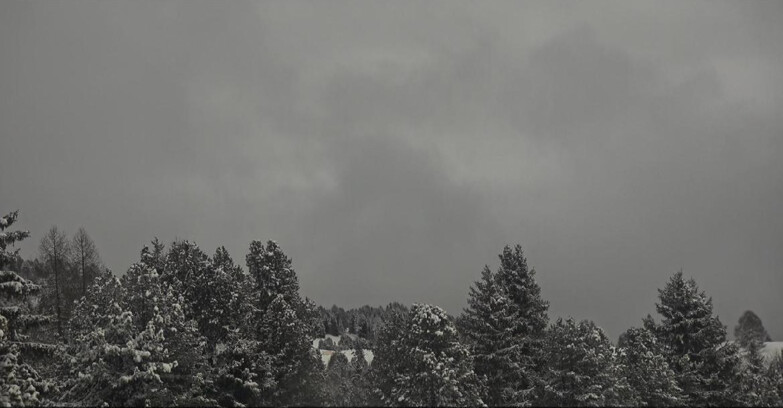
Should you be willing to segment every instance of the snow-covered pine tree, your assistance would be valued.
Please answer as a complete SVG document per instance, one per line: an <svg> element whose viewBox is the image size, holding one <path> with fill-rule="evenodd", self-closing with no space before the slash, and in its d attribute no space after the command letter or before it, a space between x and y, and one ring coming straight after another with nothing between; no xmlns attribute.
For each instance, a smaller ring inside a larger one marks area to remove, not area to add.
<svg viewBox="0 0 783 408"><path fill-rule="evenodd" d="M773 357L769 363L769 366L767 370L766 375L771 383L775 386L778 396L782 399L775 405L779 406L783 406L783 353L779 353Z"/></svg>
<svg viewBox="0 0 783 408"><path fill-rule="evenodd" d="M536 404L546 406L620 406L635 405L638 401L624 374L619 362L623 356L611 343L602 330L590 321L576 322L570 318L566 320L558 319L549 329L544 351L544 356L547 362L542 379L536 390L537 399Z"/></svg>
<svg viewBox="0 0 783 408"><path fill-rule="evenodd" d="M220 406L227 407L252 406L271 406L271 394L276 388L272 367L272 358L264 349L264 344L260 341L247 339L233 332L228 335L225 344L217 346L213 381L208 387L208 394L218 402Z"/></svg>
<svg viewBox="0 0 783 408"><path fill-rule="evenodd" d="M46 381L22 358L26 355L32 358L49 355L53 349L51 345L29 342L24 333L27 329L47 323L51 320L48 316L35 315L30 312L28 301L41 291L41 287L20 276L15 272L5 269L18 261L18 249L10 251L9 247L30 235L28 231L6 231L18 218L18 210L0 218L0 406L36 406L42 403L41 392L47 392L52 385L50 381Z"/></svg>
<svg viewBox="0 0 783 408"><path fill-rule="evenodd" d="M386 365L390 365L390 388L379 388L380 392L389 393L382 396L385 403L396 406L483 406L483 384L473 370L473 361L468 349L459 342L457 331L444 310L435 306L424 304L414 304L405 320L405 329L397 334L398 338L386 337L382 341L392 340L392 344L379 345L375 356ZM385 355L390 352L395 354Z"/></svg>
<svg viewBox="0 0 783 408"><path fill-rule="evenodd" d="M644 321L645 327L652 331L664 347L669 365L676 373L679 386L683 389L688 405L736 405L742 403L736 387L741 383L741 370L738 346L726 342L726 328L713 313L712 299L707 297L698 287L693 279L685 280L681 271L673 275L663 289L659 289L659 297L660 303L656 303L656 310L663 317L659 325L649 316Z"/></svg>
<svg viewBox="0 0 783 408"><path fill-rule="evenodd" d="M744 369L742 377L742 381L739 387L738 394L744 406L762 406L766 407L779 406L783 403L778 390L778 385L774 376L770 376L762 354L761 355L760 349L763 343L760 341L755 341L751 340L747 345L742 363Z"/></svg>
<svg viewBox="0 0 783 408"><path fill-rule="evenodd" d="M348 407L353 406L352 401L353 385L351 381L352 368L348 359L344 353L340 351L336 351L329 360L326 372L326 378L325 389L329 406Z"/></svg>
<svg viewBox="0 0 783 408"><path fill-rule="evenodd" d="M506 245L499 257L502 265L494 275L485 265L481 279L470 288L468 306L458 320L458 326L475 360L475 373L485 378L488 392L486 402L491 405L526 405L531 399L530 391L534 388L541 364L540 357L543 337L548 321L548 303L542 299L539 287L534 278L535 271L528 268L521 246L517 245L513 249Z"/></svg>
<svg viewBox="0 0 783 408"><path fill-rule="evenodd" d="M120 304L125 297L124 289L119 281L111 272L104 270L94 277L93 281L87 288L86 294L77 303L74 309L69 325L71 332L71 338L75 338L86 335L97 328L104 327L108 324L110 317L105 313L112 308L115 303Z"/></svg>
<svg viewBox="0 0 783 408"><path fill-rule="evenodd" d="M390 406L395 404L390 400L396 379L395 374L405 359L410 357L404 353L401 340L403 332L406 328L409 315L400 310L388 310L385 321L379 328L375 345L374 356L370 369L370 379L372 392L369 396L371 406Z"/></svg>
<svg viewBox="0 0 783 408"><path fill-rule="evenodd" d="M351 398L349 402L349 406L369 406L371 399L371 385L369 377L370 373L369 366L364 356L364 351L361 347L358 341L354 350L354 358L350 361L351 371Z"/></svg>
<svg viewBox="0 0 783 408"><path fill-rule="evenodd" d="M102 311L106 324L102 327L78 336L71 347L72 356L71 365L73 381L59 402L89 406L95 406L106 404L110 406L165 405L172 405L175 400L161 376L168 373L177 366L177 362L169 354L163 343L163 331L156 326L156 321L162 320L158 314L141 333L136 329L131 312L123 309L115 302L109 310Z"/></svg>
<svg viewBox="0 0 783 408"><path fill-rule="evenodd" d="M215 403L200 396L203 380L197 372L202 372L201 350L202 342L193 323L186 320L180 306L182 299L174 295L168 286L162 284L156 272L144 264L138 263L133 265L118 286L117 280L107 274L97 279L77 306L75 317L80 323L75 324L74 341L70 348L72 380L59 402L86 405L184 405L199 405Z"/></svg>
<svg viewBox="0 0 783 408"><path fill-rule="evenodd" d="M760 318L752 311L748 310L740 317L737 325L734 330L734 334L737 341L743 348L748 348L752 342L762 343L771 341L771 338L764 327Z"/></svg>
<svg viewBox="0 0 783 408"><path fill-rule="evenodd" d="M620 363L624 369L630 386L634 389L638 397L640 406L683 406L682 391L677 384L674 371L669 367L661 345L650 331L644 328L631 328L624 333L620 346L623 352L620 359Z"/></svg>
<svg viewBox="0 0 783 408"><path fill-rule="evenodd" d="M185 301L183 305L186 317L195 321L201 334L207 339L208 351L213 351L216 345L225 341L228 333L240 324L241 303L241 290L245 279L240 269L236 267L225 248L219 248L213 261L194 243L182 241L172 243L167 255L163 270L158 271L162 279L183 296ZM151 255L155 251L148 251Z"/></svg>
<svg viewBox="0 0 783 408"><path fill-rule="evenodd" d="M253 241L250 246L250 251L246 258L253 288L248 297L249 309L244 321L253 323L240 328L246 331L246 338L261 341L264 349L272 358L271 364L276 387L269 402L274 405L318 405L322 403L323 395L324 367L317 352L311 348L312 339L317 331L318 315L314 305L311 300L301 298L297 278L290 260L274 241L268 241L266 246L258 241Z"/></svg>
<svg viewBox="0 0 783 408"><path fill-rule="evenodd" d="M204 373L207 369L207 363L204 353L206 341L199 333L195 322L185 315L186 302L183 296L175 292L174 288L163 280L157 271L141 263L135 263L121 279L125 296L122 303L123 307L132 313L133 321L137 331L149 331L151 326L156 329L155 336L160 342L164 352L160 357L161 361L168 360L173 366L159 375L169 393L172 403L188 402L193 403L201 401L201 397L193 394L191 383L194 378L198 381L204 381L203 377L197 379L197 373Z"/></svg>

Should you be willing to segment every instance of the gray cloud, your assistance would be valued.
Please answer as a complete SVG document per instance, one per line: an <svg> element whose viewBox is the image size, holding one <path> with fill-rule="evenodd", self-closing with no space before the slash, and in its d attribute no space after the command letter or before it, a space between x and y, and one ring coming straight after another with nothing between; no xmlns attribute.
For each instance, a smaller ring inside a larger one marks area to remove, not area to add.
<svg viewBox="0 0 783 408"><path fill-rule="evenodd" d="M783 166L777 158L782 148L783 49L779 21L783 8L772 2L527 2L523 4L455 2L294 2L282 3L174 1L170 2L27 2L0 3L0 108L0 193L5 207L22 209L21 224L34 232L21 251L32 257L41 234L54 222L72 232L81 224L94 236L107 263L118 273L126 269L149 238L189 238L209 250L224 243L241 263L249 240L275 238L294 259L305 294L324 305L430 301L458 313L482 266L494 262L504 243L522 242L552 305L552 314L594 319L614 336L653 310L656 291L680 267L714 297L717 311L730 327L746 308L757 311L773 336L783 336L783 327L774 322L780 296Z"/></svg>

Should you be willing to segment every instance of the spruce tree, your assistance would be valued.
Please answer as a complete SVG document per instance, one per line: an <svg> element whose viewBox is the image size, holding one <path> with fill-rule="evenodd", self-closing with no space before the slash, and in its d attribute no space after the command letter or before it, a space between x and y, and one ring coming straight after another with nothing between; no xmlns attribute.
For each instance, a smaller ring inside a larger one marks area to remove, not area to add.
<svg viewBox="0 0 783 408"><path fill-rule="evenodd" d="M228 407L249 406L268 406L273 404L271 395L277 387L272 366L273 358L266 352L264 342L247 338L237 332L232 332L228 336L224 345L217 347L216 352L213 382L208 388L207 393L218 402L220 406Z"/></svg>
<svg viewBox="0 0 783 408"><path fill-rule="evenodd" d="M351 369L351 397L349 403L350 406L369 406L371 399L371 385L369 377L370 373L369 365L364 355L364 351L357 341L357 345L354 351L354 356L350 363Z"/></svg>
<svg viewBox="0 0 783 408"><path fill-rule="evenodd" d="M398 367L407 356L403 351L401 341L401 335L407 324L408 314L401 311L389 311L384 322L380 327L375 345L374 356L370 369L372 392L370 396L370 406L377 406L383 405L388 406L393 404L389 399L395 384L395 373Z"/></svg>
<svg viewBox="0 0 783 408"><path fill-rule="evenodd" d="M780 406L783 401L778 389L778 379L770 375L760 350L762 343L759 341L750 341L744 355L743 365L744 369L740 386L738 392L742 404L748 406Z"/></svg>
<svg viewBox="0 0 783 408"><path fill-rule="evenodd" d="M248 309L244 321L253 323L240 328L246 332L246 338L258 339L272 359L271 364L276 388L272 393L270 402L274 405L320 405L323 401L324 368L317 351L311 348L313 336L317 332L318 314L314 304L308 299L302 299L299 293L298 280L291 261L274 241L268 241L265 247L260 241L253 241L250 246L250 251L246 258L252 284L252 291L248 296Z"/></svg>
<svg viewBox="0 0 783 408"><path fill-rule="evenodd" d="M239 325L242 296L241 291L245 278L224 248L218 248L213 261L194 243L183 241L173 243L168 251L163 270L159 271L163 280L171 285L184 299L184 311L187 318L195 321L201 334L207 339L208 348L211 352L217 344L225 341L229 332ZM154 254L150 263L154 265L155 259ZM147 252L153 254L155 250Z"/></svg>
<svg viewBox="0 0 783 408"><path fill-rule="evenodd" d="M0 218L0 406L36 406L44 402L42 394L55 385L42 378L30 364L26 363L25 357L32 358L50 356L54 346L29 341L24 331L51 321L50 317L32 314L28 302L40 293L41 287L20 276L15 272L5 269L18 261L18 249L12 251L9 247L30 235L28 231L6 231L18 218L18 210Z"/></svg>
<svg viewBox="0 0 783 408"><path fill-rule="evenodd" d="M669 367L662 347L658 342L655 336L648 330L644 328L631 328L623 334L620 346L623 352L619 363L623 366L629 384L636 392L641 406L683 406L683 401L682 391L677 383L674 371Z"/></svg>
<svg viewBox="0 0 783 408"><path fill-rule="evenodd" d="M669 365L676 373L679 386L683 389L687 404L704 405L735 405L741 403L736 388L741 381L741 365L737 346L726 342L726 329L713 313L712 299L707 297L698 287L693 279L685 280L681 271L672 276L664 288L659 290L660 303L656 303L656 308L662 319L659 325L650 317L644 320L645 326L653 332L664 347Z"/></svg>
<svg viewBox="0 0 783 408"><path fill-rule="evenodd" d="M743 348L748 348L752 342L761 343L771 341L771 338L764 327L760 318L752 311L748 310L740 317L737 325L734 330L734 334L737 341Z"/></svg>
<svg viewBox="0 0 783 408"><path fill-rule="evenodd" d="M328 363L326 373L326 392L329 404L331 406L345 407L354 406L353 402L352 394L354 390L351 380L352 368L348 359L344 353L340 351L336 351L331 357Z"/></svg>
<svg viewBox="0 0 783 408"><path fill-rule="evenodd" d="M778 353L777 355L773 356L769 362L769 366L766 373L769 382L773 384L780 399L776 405L779 406L783 406L783 353Z"/></svg>
<svg viewBox="0 0 783 408"><path fill-rule="evenodd" d="M577 322L570 318L566 320L559 319L553 324L548 333L544 354L547 362L541 381L536 390L538 405L551 406L617 406L636 405L637 397L628 382L619 363L622 357L601 329L590 321Z"/></svg>
<svg viewBox="0 0 783 408"><path fill-rule="evenodd" d="M198 331L196 323L185 315L186 302L182 294L178 294L170 284L166 283L156 271L141 263L133 264L121 280L124 294L123 307L132 313L133 321L137 331L149 331L151 326L155 328L157 336L166 355L161 359L169 359L175 362L172 369L161 374L161 379L170 393L171 400L180 402L199 399L200 395L192 395L191 380L202 381L195 374L207 371L207 362L204 355L206 341Z"/></svg>
<svg viewBox="0 0 783 408"><path fill-rule="evenodd" d="M389 370L389 373L376 377L383 381L376 385L384 403L396 406L482 406L483 385L473 370L473 361L468 349L459 342L456 329L443 309L425 304L414 304L404 322L404 329L395 335L386 331L379 343L376 354L379 365L376 370L374 359L373 369L377 374L379 370Z"/></svg>
<svg viewBox="0 0 783 408"><path fill-rule="evenodd" d="M458 320L458 326L475 360L476 374L485 377L488 391L487 403L491 405L512 405L529 403L532 397L529 392L535 387L537 372L541 366L540 357L543 337L548 321L548 303L542 299L533 268L529 269L521 248L518 244L513 249L506 245L499 257L502 264L494 275L488 267L483 268L481 279L470 288L468 306Z"/></svg>

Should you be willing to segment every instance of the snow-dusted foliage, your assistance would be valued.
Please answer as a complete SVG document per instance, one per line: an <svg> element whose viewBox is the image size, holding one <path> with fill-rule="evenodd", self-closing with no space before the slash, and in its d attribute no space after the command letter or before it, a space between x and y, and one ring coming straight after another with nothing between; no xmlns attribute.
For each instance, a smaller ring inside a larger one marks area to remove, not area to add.
<svg viewBox="0 0 783 408"><path fill-rule="evenodd" d="M487 403L491 405L524 405L529 403L539 368L543 335L548 323L548 303L541 298L540 289L534 277L535 271L528 267L521 248L518 244L513 249L506 245L499 257L502 264L495 274L488 267L484 268L481 279L470 288L468 306L458 320L458 326L475 360L475 372L486 379L487 391Z"/></svg>
<svg viewBox="0 0 783 408"><path fill-rule="evenodd" d="M52 384L39 376L35 369L24 361L25 355L32 358L45 356L54 350L53 345L30 342L24 331L48 322L49 317L33 314L28 303L30 299L40 293L41 287L11 271L4 270L18 259L18 249L10 252L7 246L13 246L16 242L29 236L27 231L6 231L17 219L19 211L15 211L0 218L0 406L36 406L42 403L41 393L48 391Z"/></svg>
<svg viewBox="0 0 783 408"><path fill-rule="evenodd" d="M197 323L200 333L206 337L210 350L218 344L225 341L228 333L240 324L242 292L241 288L245 286L245 277L235 264L224 247L219 248L212 260L194 243L184 241L173 243L166 257L165 268L160 273L164 281L170 283L185 299L184 309L187 318L193 320Z"/></svg>
<svg viewBox="0 0 783 408"><path fill-rule="evenodd" d="M635 392L640 406L680 406L684 403L682 392L677 383L674 371L669 367L662 347L653 334L645 328L631 328L622 335L619 345L622 351L619 362L623 369L630 385Z"/></svg>
<svg viewBox="0 0 783 408"><path fill-rule="evenodd" d="M29 237L29 231L23 231L19 230L13 231L6 231L10 226L15 223L18 217L18 210L0 217L0 266L5 267L17 261L19 249L16 249L12 251L7 247L12 246L17 242Z"/></svg>
<svg viewBox="0 0 783 408"><path fill-rule="evenodd" d="M566 320L558 319L549 330L544 351L544 356L547 362L541 382L536 389L537 405L552 406L623 406L637 404L636 396L624 375L619 363L622 358L621 351L615 348L601 329L592 322L586 321L577 322L570 318Z"/></svg>
<svg viewBox="0 0 783 408"><path fill-rule="evenodd" d="M76 305L69 324L72 338L76 338L89 333L97 327L105 327L108 322L109 316L104 312L113 308L113 305L122 302L125 297L124 289L119 280L108 271L104 271L96 276L93 282L87 289L87 293L79 301Z"/></svg>
<svg viewBox="0 0 783 408"><path fill-rule="evenodd" d="M315 405L323 403L323 390L324 372L320 357L310 346L316 332L318 314L313 303L307 299L301 299L298 282L291 261L274 241L268 241L265 247L260 241L253 241L250 246L250 251L246 258L252 284L252 291L248 295L248 305L247 314L243 317L247 323L239 329L248 338L256 339L262 343L265 351L270 355L274 381L277 385L271 394L269 402L274 405Z"/></svg>
<svg viewBox="0 0 783 408"><path fill-rule="evenodd" d="M663 289L659 289L659 302L655 306L662 319L658 324L649 315L644 321L645 327L654 333L666 352L669 366L675 371L679 386L683 389L688 405L736 405L744 403L737 387L742 383L741 361L738 348L735 344L726 342L726 328L713 313L712 299L707 297L698 287L693 279L684 280L682 272L677 272L669 281Z"/></svg>
<svg viewBox="0 0 783 408"><path fill-rule="evenodd" d="M778 387L781 379L776 376L774 372L768 370L760 351L760 342L750 341L742 362L744 368L741 382L738 391L739 399L745 406L779 406L783 404L783 400L780 395Z"/></svg>
<svg viewBox="0 0 783 408"><path fill-rule="evenodd" d="M270 395L277 386L275 381L271 364L272 360L271 356L266 352L264 343L256 340L245 339L233 333L228 336L226 343L216 351L215 362L215 371L213 383L209 390L209 394L222 406L228 407L241 406L255 406L270 405Z"/></svg>
<svg viewBox="0 0 783 408"><path fill-rule="evenodd" d="M376 354L376 359L380 364L378 369L391 369L389 377L379 376L377 379L388 382L378 384L378 390L384 403L397 406L480 406L485 404L482 399L483 385L473 370L473 361L468 349L459 342L456 329L443 309L425 304L414 304L408 316L404 321L404 329L395 336L387 332L380 341L389 343L383 345L379 344Z"/></svg>
<svg viewBox="0 0 783 408"><path fill-rule="evenodd" d="M91 330L79 330L71 347L71 384L61 400L89 405L105 403L112 405L150 405L199 404L209 402L200 395L204 387L192 387L204 379L193 375L203 371L202 351L204 342L192 321L186 319L182 310L182 296L174 294L170 286L163 283L155 270L138 262L121 278L122 290L116 290L116 281L110 278L97 280L77 309L94 311L92 319L104 323ZM107 307L103 306L118 293L123 294L122 298Z"/></svg>

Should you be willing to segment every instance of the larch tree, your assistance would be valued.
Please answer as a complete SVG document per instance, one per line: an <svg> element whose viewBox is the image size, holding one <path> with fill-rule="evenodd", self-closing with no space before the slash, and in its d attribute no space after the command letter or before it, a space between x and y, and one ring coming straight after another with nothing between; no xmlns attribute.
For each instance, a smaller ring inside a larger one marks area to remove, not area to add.
<svg viewBox="0 0 783 408"><path fill-rule="evenodd" d="M474 357L476 374L485 378L488 392L486 402L491 405L513 405L529 403L532 398L530 392L534 389L541 364L542 341L548 322L548 302L542 299L539 287L534 276L536 271L528 268L521 246L517 245L513 249L507 245L499 256L501 265L495 274L485 266L480 280L471 287L467 307L457 321L460 332Z"/></svg>
<svg viewBox="0 0 783 408"><path fill-rule="evenodd" d="M79 228L71 240L70 246L71 250L71 264L78 269L81 285L81 291L80 296L86 296L87 288L95 277L97 276L101 269L101 262L100 257L94 242L84 228Z"/></svg>
<svg viewBox="0 0 783 408"><path fill-rule="evenodd" d="M43 262L48 268L54 284L53 291L54 310L56 318L56 326L58 335L62 338L64 331L64 322L67 318L68 312L65 310L68 306L65 297L65 282L70 254L70 244L65 234L55 226L52 226L45 236L41 239L39 247L40 256Z"/></svg>

